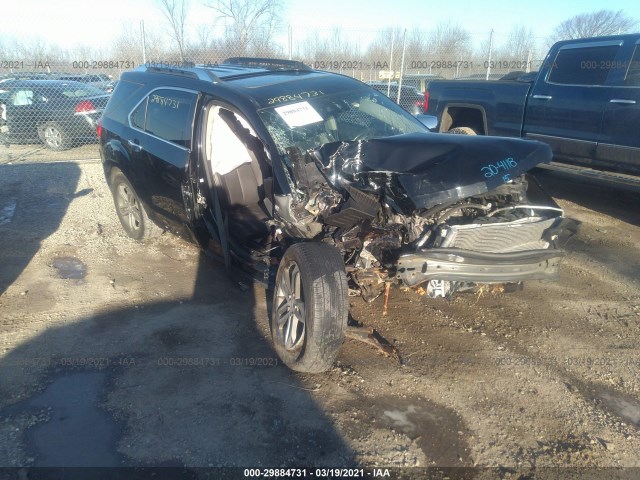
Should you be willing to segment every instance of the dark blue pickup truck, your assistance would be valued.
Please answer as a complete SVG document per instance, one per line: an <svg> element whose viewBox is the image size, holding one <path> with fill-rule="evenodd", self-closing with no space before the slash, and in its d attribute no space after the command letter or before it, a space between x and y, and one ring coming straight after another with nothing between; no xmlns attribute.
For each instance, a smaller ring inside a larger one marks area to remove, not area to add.
<svg viewBox="0 0 640 480"><path fill-rule="evenodd" d="M562 41L553 45L537 75L528 75L508 81L486 81L434 80L429 83L427 114L438 116L440 132L453 130L460 133L524 137L543 141L552 147L555 160L588 167L640 175L640 34L633 34Z"/></svg>

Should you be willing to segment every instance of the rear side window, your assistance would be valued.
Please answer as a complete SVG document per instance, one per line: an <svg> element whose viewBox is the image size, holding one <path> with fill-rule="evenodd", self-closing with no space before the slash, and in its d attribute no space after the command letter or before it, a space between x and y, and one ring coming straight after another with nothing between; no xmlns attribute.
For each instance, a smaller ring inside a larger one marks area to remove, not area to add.
<svg viewBox="0 0 640 480"><path fill-rule="evenodd" d="M578 85L604 85L611 70L619 68L615 59L619 49L619 45L609 45L605 46L587 46L579 48L564 48L559 51L555 59L548 77L548 82L552 83Z"/></svg>
<svg viewBox="0 0 640 480"><path fill-rule="evenodd" d="M134 111L131 115L131 125L139 129L144 130L146 117L148 96Z"/></svg>
<svg viewBox="0 0 640 480"><path fill-rule="evenodd" d="M197 96L193 93L179 90L161 89L153 92L137 107L130 117L132 125L149 133L170 142L189 148L191 142L192 126Z"/></svg>
<svg viewBox="0 0 640 480"><path fill-rule="evenodd" d="M106 117L111 118L120 123L125 124L127 123L127 118L132 107L139 101L141 93L139 91L143 86L143 85L125 80L120 80L116 86L107 104L104 115ZM142 129L144 127L138 127Z"/></svg>
<svg viewBox="0 0 640 480"><path fill-rule="evenodd" d="M33 103L34 92L32 90L23 90L16 90L12 96L11 104L15 106L21 106L32 105Z"/></svg>
<svg viewBox="0 0 640 480"><path fill-rule="evenodd" d="M640 87L640 46L636 46L630 63L625 77L625 86L629 86Z"/></svg>

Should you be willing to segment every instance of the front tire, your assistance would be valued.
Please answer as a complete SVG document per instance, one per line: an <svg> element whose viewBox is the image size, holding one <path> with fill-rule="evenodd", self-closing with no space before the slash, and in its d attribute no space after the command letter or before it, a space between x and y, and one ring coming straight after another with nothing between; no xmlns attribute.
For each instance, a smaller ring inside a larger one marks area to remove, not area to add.
<svg viewBox="0 0 640 480"><path fill-rule="evenodd" d="M299 372L316 373L328 370L332 365L344 340L349 308L347 279L343 259L336 248L327 244L309 242L296 244L287 249L280 263L276 277L270 323L273 341L276 352L282 361L291 369Z"/></svg>
<svg viewBox="0 0 640 480"><path fill-rule="evenodd" d="M118 217L127 235L136 240L142 240L156 236L162 233L162 229L155 224L148 216L144 207L137 194L131 184L125 176L120 170L114 170L111 182L111 189Z"/></svg>

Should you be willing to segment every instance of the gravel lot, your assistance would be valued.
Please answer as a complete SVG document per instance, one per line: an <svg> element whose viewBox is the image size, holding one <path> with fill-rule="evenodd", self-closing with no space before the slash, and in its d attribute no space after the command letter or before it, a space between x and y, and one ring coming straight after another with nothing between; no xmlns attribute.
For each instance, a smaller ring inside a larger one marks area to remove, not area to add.
<svg viewBox="0 0 640 480"><path fill-rule="evenodd" d="M392 290L389 315L382 317L382 297L370 304L352 298L352 318L374 328L399 349L400 364L365 344L348 339L333 370L321 375L294 374L278 363L269 343L265 292L259 285L246 287L188 242L168 234L143 245L127 238L119 224L98 162L24 163L18 159L0 167L0 466L273 466L496 467L503 478L520 478L533 467L640 467L640 195L541 171L539 178L570 216L582 222L581 232L569 243L560 282L531 282L516 293L461 294L450 301L429 299L412 290Z"/></svg>

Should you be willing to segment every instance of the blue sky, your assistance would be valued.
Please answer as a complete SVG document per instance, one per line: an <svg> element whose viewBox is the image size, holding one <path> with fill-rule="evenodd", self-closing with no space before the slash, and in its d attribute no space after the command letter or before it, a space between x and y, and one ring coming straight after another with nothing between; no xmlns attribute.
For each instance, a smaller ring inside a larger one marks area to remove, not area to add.
<svg viewBox="0 0 640 480"><path fill-rule="evenodd" d="M284 24L293 24L297 36L316 28L326 32L331 27L340 27L347 33L364 42L378 30L388 26L398 26L410 29L416 27L428 31L441 22L455 22L474 34L483 38L492 27L498 35L507 35L514 25L524 25L532 29L536 37L547 37L556 24L574 15L603 9L623 10L632 17L640 19L640 3L627 0L583 0L579 1L537 0L524 3L502 0L460 1L439 2L423 0L403 0L379 3L371 0L324 0L320 2L304 0L284 0ZM123 21L137 25L143 18L147 27L163 33L166 27L153 0L111 0L97 4L83 0L28 0L14 1L4 0L2 10L2 27L0 37L15 36L25 39L36 36L66 48L81 43L91 45L110 44L112 39L119 35ZM202 0L191 0L190 22L192 27L213 20L212 11L202 6Z"/></svg>
<svg viewBox="0 0 640 480"><path fill-rule="evenodd" d="M345 28L379 29L387 25L398 25L409 28L418 27L428 30L440 22L452 21L473 32L482 32L492 29L508 33L514 25L523 24L531 28L536 36L544 37L550 33L554 26L573 15L605 9L614 10L623 10L628 14L640 20L640 3L627 0L582 0L578 1L538 0L523 2L502 0L454 1L401 0L393 2L383 2L376 5L376 1L348 0L325 0L318 2L316 7L310 7L311 2L299 0L287 0L287 12L292 24L316 26L341 25Z"/></svg>

